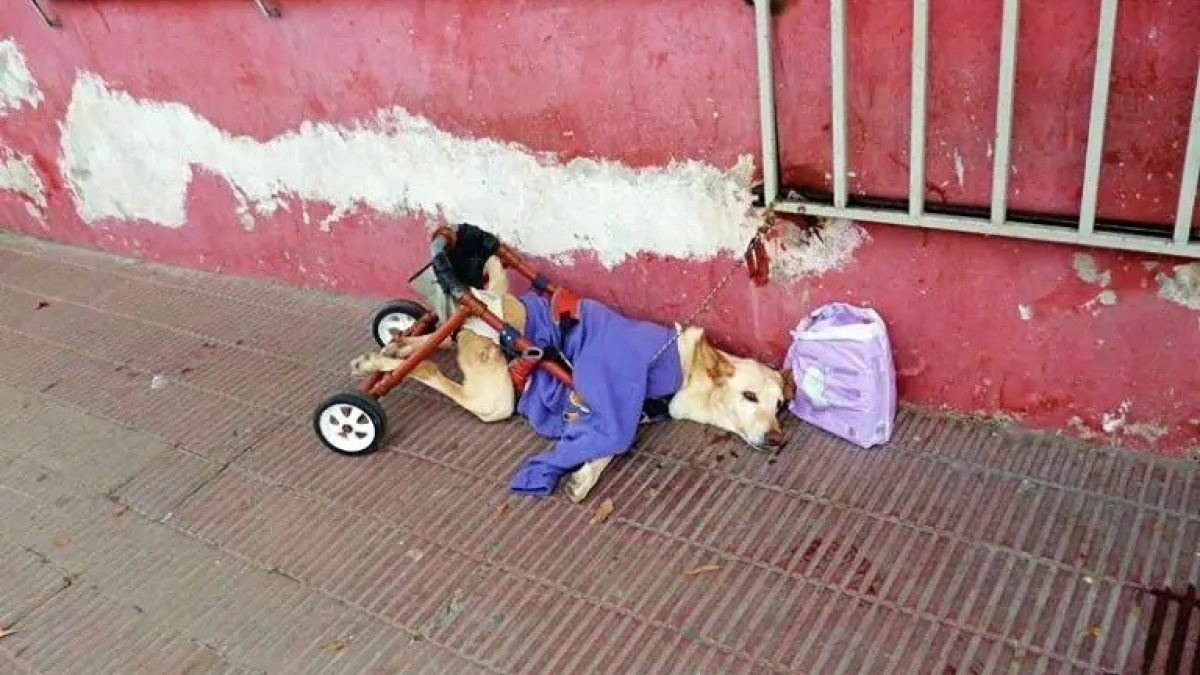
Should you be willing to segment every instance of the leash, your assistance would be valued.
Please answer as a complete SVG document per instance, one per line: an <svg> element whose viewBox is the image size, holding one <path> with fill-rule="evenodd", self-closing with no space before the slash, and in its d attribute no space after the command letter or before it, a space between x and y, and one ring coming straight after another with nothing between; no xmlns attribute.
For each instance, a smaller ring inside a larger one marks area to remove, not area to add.
<svg viewBox="0 0 1200 675"><path fill-rule="evenodd" d="M699 305L683 323L679 324L680 328L692 325L696 318L709 309L713 301L728 283L739 266L744 262L750 270L752 280L759 286L765 284L768 264L762 245L762 237L775 227L774 215L768 212L763 224L758 227L754 235L750 240L742 256L731 264L723 276L711 289ZM648 363L653 364L680 338L681 330L676 328L673 337L664 343Z"/></svg>

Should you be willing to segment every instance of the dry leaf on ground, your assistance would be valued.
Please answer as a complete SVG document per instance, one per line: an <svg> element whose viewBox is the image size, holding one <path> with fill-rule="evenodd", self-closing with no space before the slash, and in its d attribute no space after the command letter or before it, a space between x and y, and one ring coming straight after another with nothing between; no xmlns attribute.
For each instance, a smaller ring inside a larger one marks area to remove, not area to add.
<svg viewBox="0 0 1200 675"><path fill-rule="evenodd" d="M349 642L343 638L335 638L323 644L320 648L322 651L331 652L339 652L345 649Z"/></svg>
<svg viewBox="0 0 1200 675"><path fill-rule="evenodd" d="M0 638L6 637L17 632L8 628L0 628Z"/></svg>
<svg viewBox="0 0 1200 675"><path fill-rule="evenodd" d="M502 503L496 507L496 514L504 514L509 508L507 503Z"/></svg>
<svg viewBox="0 0 1200 675"><path fill-rule="evenodd" d="M599 506L596 510L591 520L592 524L604 523L613 512L615 508L614 504L611 498L606 498Z"/></svg>
<svg viewBox="0 0 1200 675"><path fill-rule="evenodd" d="M696 576L713 572L719 571L722 566L715 564L704 564L682 572L684 576Z"/></svg>

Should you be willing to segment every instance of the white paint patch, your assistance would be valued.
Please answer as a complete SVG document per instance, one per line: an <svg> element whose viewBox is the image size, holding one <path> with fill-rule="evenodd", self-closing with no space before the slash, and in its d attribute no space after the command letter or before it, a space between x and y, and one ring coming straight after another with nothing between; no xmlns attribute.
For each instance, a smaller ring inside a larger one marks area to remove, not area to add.
<svg viewBox="0 0 1200 675"><path fill-rule="evenodd" d="M1017 308L1018 309L1018 313L1022 321L1030 321L1033 317L1033 309L1028 305L1023 304L1019 304Z"/></svg>
<svg viewBox="0 0 1200 675"><path fill-rule="evenodd" d="M34 218L44 219L47 200L43 183L31 158L4 148L0 148L0 190L16 192L24 197L26 209Z"/></svg>
<svg viewBox="0 0 1200 675"><path fill-rule="evenodd" d="M1143 422L1126 424L1124 432L1127 436L1135 436L1144 440L1153 445L1169 433L1168 429L1159 424Z"/></svg>
<svg viewBox="0 0 1200 675"><path fill-rule="evenodd" d="M965 167L963 158L958 148L955 146L953 154L954 168L959 188L963 188L965 183Z"/></svg>
<svg viewBox="0 0 1200 675"><path fill-rule="evenodd" d="M1103 289L1099 294L1082 305L1082 309L1091 312L1093 316L1098 315L1100 306L1112 306L1117 304L1118 296L1114 291L1106 289L1111 283L1111 272L1107 270L1100 270L1095 260L1091 255L1084 253L1075 253L1073 260L1073 267L1078 278L1087 283L1098 286Z"/></svg>
<svg viewBox="0 0 1200 675"><path fill-rule="evenodd" d="M292 199L325 202L334 208L323 228L361 206L385 213L419 213L440 221L477 223L527 253L554 258L581 251L593 254L609 268L643 251L681 258L703 258L725 253L741 254L760 221L751 207L752 160L745 156L729 171L694 160L639 170L614 161L581 158L562 163L556 156L493 140L456 137L397 107L381 111L372 119L349 126L308 123L265 142L227 134L180 103L139 100L110 88L98 77L86 74L77 79L62 129L63 169L83 220L93 222L103 218L140 219L176 229L185 224L187 191L195 167L224 178L238 195L236 215L244 227L252 227L255 214L268 213ZM833 233L836 260L863 238L860 229L848 224ZM801 251L803 261L821 257L820 252ZM831 263L823 258L805 269Z"/></svg>
<svg viewBox="0 0 1200 675"><path fill-rule="evenodd" d="M42 94L26 63L25 59L14 40L8 39L0 40L0 117L26 106L32 109L37 108L43 100Z"/></svg>
<svg viewBox="0 0 1200 675"><path fill-rule="evenodd" d="M1082 439L1088 440L1096 438L1096 433L1089 428L1079 416L1073 416L1068 421L1068 426Z"/></svg>
<svg viewBox="0 0 1200 675"><path fill-rule="evenodd" d="M1084 304L1082 308L1090 312L1094 315L1098 315L1100 306L1112 306L1117 305L1118 297L1114 291L1105 289L1096 296Z"/></svg>
<svg viewBox="0 0 1200 675"><path fill-rule="evenodd" d="M1108 270L1100 271L1095 260L1091 255L1084 253L1075 253L1073 259L1073 265L1076 275L1085 282L1103 287L1107 287L1111 282L1111 274Z"/></svg>
<svg viewBox="0 0 1200 675"><path fill-rule="evenodd" d="M1200 312L1200 263L1193 262L1174 266L1170 275L1161 272L1156 275L1156 281L1159 287L1159 296L1163 299Z"/></svg>
<svg viewBox="0 0 1200 675"><path fill-rule="evenodd" d="M814 234L795 234L771 241L766 246L771 263L771 275L789 279L816 276L841 268L852 259L853 252L865 241L869 240L869 234L861 227L848 219L830 219L822 221L821 226ZM789 227L781 223L778 227Z"/></svg>
<svg viewBox="0 0 1200 675"><path fill-rule="evenodd" d="M1126 422L1127 415L1131 406L1131 401L1125 400L1119 406L1117 411L1110 413L1104 413L1102 417L1102 428L1105 433L1112 434L1121 428Z"/></svg>

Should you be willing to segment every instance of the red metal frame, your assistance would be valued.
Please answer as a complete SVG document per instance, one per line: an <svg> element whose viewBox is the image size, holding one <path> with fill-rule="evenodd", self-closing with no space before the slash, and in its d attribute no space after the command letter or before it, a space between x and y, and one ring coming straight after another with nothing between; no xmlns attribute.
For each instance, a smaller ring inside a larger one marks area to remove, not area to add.
<svg viewBox="0 0 1200 675"><path fill-rule="evenodd" d="M400 367L390 372L373 374L360 386L363 393L377 399L385 395L398 385L422 362L434 354L440 345L456 333L471 316L479 318L495 330L502 331L509 326L504 321L489 310L485 304L471 294L466 292L458 300L458 309L445 323L438 327L418 349L404 359ZM538 271L522 259L518 253L505 244L500 244L495 255L506 269L512 269L531 282L539 277ZM573 376L557 362L545 361L538 364L567 387L574 389ZM423 334L436 319L436 315L431 312L393 339L398 339ZM434 233L434 237L445 237L448 249L454 246L455 232L443 226ZM556 284L546 282L542 284L535 284L535 288L541 295L552 296L560 287ZM514 342L515 347L523 352L537 347L523 336L518 336Z"/></svg>

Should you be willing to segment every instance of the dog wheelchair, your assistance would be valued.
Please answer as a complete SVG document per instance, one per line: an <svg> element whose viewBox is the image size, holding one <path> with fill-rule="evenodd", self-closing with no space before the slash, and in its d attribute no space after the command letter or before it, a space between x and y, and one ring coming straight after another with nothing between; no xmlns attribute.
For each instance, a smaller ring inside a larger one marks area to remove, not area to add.
<svg viewBox="0 0 1200 675"><path fill-rule="evenodd" d="M409 337L430 336L392 371L370 374L357 390L341 392L327 398L317 406L312 419L315 433L326 448L342 455L366 455L379 450L387 433L387 417L379 400L402 382L422 362L431 357L446 339L453 339L468 320L475 316L498 333L500 346L509 361L509 373L515 385L527 380L535 369L544 369L569 389L575 389L570 364L561 355L534 345L514 327L506 323L470 292L470 288L483 288L486 282L485 263L493 256L499 260L504 270L513 270L529 281L534 291L553 300L554 314L561 325L568 325L577 318L578 300L571 292L553 283L526 262L516 252L493 235L465 222L453 228L443 227L435 231L430 246L430 262L408 280L411 287L420 294L427 304L403 299L391 300L375 312L371 325L372 335L380 348Z"/></svg>

